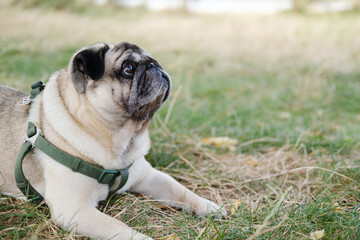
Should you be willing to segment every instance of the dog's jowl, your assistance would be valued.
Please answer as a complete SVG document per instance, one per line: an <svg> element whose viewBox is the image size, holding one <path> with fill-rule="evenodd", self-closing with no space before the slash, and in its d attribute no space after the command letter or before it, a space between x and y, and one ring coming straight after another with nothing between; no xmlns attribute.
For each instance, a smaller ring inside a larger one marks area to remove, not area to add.
<svg viewBox="0 0 360 240"><path fill-rule="evenodd" d="M105 199L110 192L122 193L126 191L144 194L165 204L179 208L191 209L193 213L199 216L210 214L217 217L226 214L218 205L197 195L181 185L171 177L151 167L144 157L148 152L150 144L148 126L154 114L169 96L171 88L171 79L157 61L139 47L128 43L121 43L116 45L97 44L80 50L73 55L67 68L54 73L43 88L29 100L24 92L4 86L0 86L0 171L5 183L0 185L0 190L5 194L24 199L31 198L31 185L38 195L43 197L51 212L52 220L58 225L69 230L75 228L77 233L104 239L152 239L135 231L122 222L99 211L96 207L98 202ZM20 148L27 144L29 148L19 163ZM24 137L29 131L31 122L35 133L24 142ZM27 180L30 185L19 183L17 174ZM49 142L50 147L41 147L40 141Z"/></svg>

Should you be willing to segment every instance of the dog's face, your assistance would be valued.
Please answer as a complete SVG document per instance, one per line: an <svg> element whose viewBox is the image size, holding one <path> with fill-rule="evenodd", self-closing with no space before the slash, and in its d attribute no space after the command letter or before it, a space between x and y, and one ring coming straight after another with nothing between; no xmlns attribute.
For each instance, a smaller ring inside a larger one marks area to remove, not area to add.
<svg viewBox="0 0 360 240"><path fill-rule="evenodd" d="M72 80L77 91L81 96L85 96L96 110L102 115L108 115L114 118L125 118L137 121L143 121L150 120L154 114L168 97L171 89L171 83L169 75L163 70L159 63L143 50L135 45L127 43L122 43L115 45L97 44L76 53L70 62L69 67L69 73Z"/></svg>

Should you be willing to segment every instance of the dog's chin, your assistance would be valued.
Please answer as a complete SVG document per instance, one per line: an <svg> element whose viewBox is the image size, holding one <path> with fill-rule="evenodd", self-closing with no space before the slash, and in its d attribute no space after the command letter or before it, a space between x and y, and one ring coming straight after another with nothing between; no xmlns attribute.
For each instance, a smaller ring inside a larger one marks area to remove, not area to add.
<svg viewBox="0 0 360 240"><path fill-rule="evenodd" d="M128 103L126 108L127 112L126 116L131 119L137 121L142 121L151 120L156 111L161 107L168 97L170 93L170 82L165 79L159 86L159 88L152 91L145 95L138 95L135 101ZM146 92L146 89L138 91Z"/></svg>
<svg viewBox="0 0 360 240"><path fill-rule="evenodd" d="M166 72L161 69L157 68L158 69L152 69L146 70L134 80L134 82L130 91L130 95L129 100L126 107L127 117L139 121L150 120L154 114L162 105L166 101L169 96L171 89L171 82L169 77Z"/></svg>

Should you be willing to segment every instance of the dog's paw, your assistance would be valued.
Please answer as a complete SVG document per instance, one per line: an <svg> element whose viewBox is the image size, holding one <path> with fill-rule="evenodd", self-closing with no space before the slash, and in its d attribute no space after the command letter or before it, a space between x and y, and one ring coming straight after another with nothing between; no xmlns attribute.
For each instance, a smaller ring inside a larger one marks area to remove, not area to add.
<svg viewBox="0 0 360 240"><path fill-rule="evenodd" d="M207 213L214 217L218 219L222 218L222 216L226 216L227 215L227 211L221 207L219 206L215 203L209 200L207 200Z"/></svg>
<svg viewBox="0 0 360 240"><path fill-rule="evenodd" d="M226 210L219 206L215 203L211 201L206 199L202 199L202 201L201 205L196 208L198 209L194 209L197 216L205 216L209 215L214 218L219 219L223 217L221 216L226 216L227 214Z"/></svg>

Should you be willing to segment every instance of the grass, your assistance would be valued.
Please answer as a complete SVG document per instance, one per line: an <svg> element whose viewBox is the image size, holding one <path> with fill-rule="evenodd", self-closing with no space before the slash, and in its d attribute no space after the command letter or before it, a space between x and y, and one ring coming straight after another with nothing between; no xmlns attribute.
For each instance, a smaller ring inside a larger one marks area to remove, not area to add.
<svg viewBox="0 0 360 240"><path fill-rule="evenodd" d="M147 159L157 168L168 173L197 193L224 205L230 215L224 219L197 218L183 212L158 204L143 196L130 194L114 197L100 205L99 209L123 221L130 226L150 236L160 238L174 233L183 239L309 239L310 233L325 229L324 239L360 239L360 193L359 189L360 175L360 124L359 94L360 90L360 44L358 37L360 17L356 14L302 15L287 13L271 16L249 15L222 15L216 16L184 14L175 12L148 12L143 9L132 10L110 7L95 8L76 5L70 9L65 5L15 5L5 1L0 8L0 83L28 91L31 83L49 78L51 73L65 67L73 52L82 47L97 42L115 43L124 40L135 43L145 48L159 61L172 77L174 87L171 99L156 115L150 128L153 145ZM0 239L88 239L75 233L61 230L51 222L48 208L31 205L9 197L0 196ZM239 140L234 150L201 144L204 137L226 136ZM233 206L236 201L241 201L238 207Z"/></svg>

